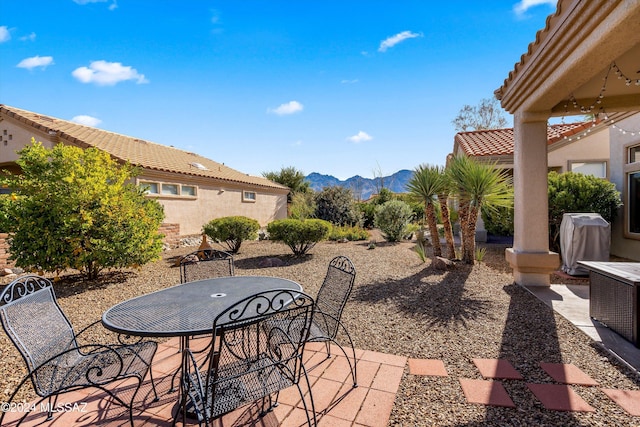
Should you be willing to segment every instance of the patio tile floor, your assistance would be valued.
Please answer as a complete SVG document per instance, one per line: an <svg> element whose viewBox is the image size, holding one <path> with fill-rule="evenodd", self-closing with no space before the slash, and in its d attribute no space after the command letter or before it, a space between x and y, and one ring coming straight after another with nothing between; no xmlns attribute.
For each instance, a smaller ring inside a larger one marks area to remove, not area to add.
<svg viewBox="0 0 640 427"><path fill-rule="evenodd" d="M354 388L347 360L337 346L331 349L332 357L327 359L324 344L310 343L306 348L304 358L312 389L318 426L358 426L381 427L387 425L407 360L405 357L390 355L368 351L356 350L358 361L358 387ZM110 399L102 390L89 389L61 395L58 403L63 405L63 410L55 415L52 421L46 421L46 414L37 407L21 425L26 427L41 426L129 426L128 410ZM173 339L159 345L152 369L160 400L155 401L150 381L147 377L136 397L134 420L135 426L170 426L176 403L176 392L170 393L172 377L180 361L177 339ZM257 404L245 406L217 420L215 426L268 426L297 427L306 424L306 415L302 401L296 387L292 387L280 393L279 405L263 417L258 416L260 408ZM118 395L130 400L137 381L129 380L115 386ZM15 425L19 414L13 413L3 423L8 427ZM301 383L307 403L308 389L303 379ZM198 425L194 420L186 419L186 425ZM64 411L64 404L78 405ZM183 426L180 419L176 425Z"/></svg>
<svg viewBox="0 0 640 427"><path fill-rule="evenodd" d="M484 378L501 379L509 379L522 380L523 378L520 374L511 364L508 360L502 359L473 359L473 361L480 373Z"/></svg>

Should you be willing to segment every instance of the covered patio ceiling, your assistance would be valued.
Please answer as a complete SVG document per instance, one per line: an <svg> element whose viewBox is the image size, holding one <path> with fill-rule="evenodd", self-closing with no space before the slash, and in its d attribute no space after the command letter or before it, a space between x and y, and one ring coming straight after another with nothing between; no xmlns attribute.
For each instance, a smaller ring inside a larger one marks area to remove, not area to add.
<svg viewBox="0 0 640 427"><path fill-rule="evenodd" d="M548 17L545 28L537 33L536 38L500 88L494 92L507 112L514 113L518 111L537 112L551 116L578 115L605 111L609 113L629 111L640 111L640 0L597 0L591 1L559 0L556 12Z"/></svg>

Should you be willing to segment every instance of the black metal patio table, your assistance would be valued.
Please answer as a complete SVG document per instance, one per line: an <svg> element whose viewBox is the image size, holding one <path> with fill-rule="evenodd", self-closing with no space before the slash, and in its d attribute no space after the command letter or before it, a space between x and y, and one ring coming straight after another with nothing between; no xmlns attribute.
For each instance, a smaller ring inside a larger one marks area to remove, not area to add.
<svg viewBox="0 0 640 427"><path fill-rule="evenodd" d="M302 285L287 279L265 276L229 276L189 282L157 291L130 299L115 305L103 313L102 322L107 329L123 334L144 337L181 337L181 348L189 348L189 337L196 335L213 334L213 321L219 313L243 299L261 292L282 289L302 291ZM179 366L177 374L183 370L183 366Z"/></svg>

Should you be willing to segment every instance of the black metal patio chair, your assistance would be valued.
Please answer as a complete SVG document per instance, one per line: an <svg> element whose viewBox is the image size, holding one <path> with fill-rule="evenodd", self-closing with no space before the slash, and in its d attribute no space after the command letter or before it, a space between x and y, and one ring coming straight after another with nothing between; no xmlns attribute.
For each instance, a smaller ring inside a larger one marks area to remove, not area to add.
<svg viewBox="0 0 640 427"><path fill-rule="evenodd" d="M56 407L58 396L63 393L93 387L103 390L119 403L129 409L129 421L133 427L133 401L148 371L151 375L150 366L158 345L150 341L142 341L132 344L119 343L114 345L94 344L79 345L78 337L100 322L93 323L76 334L57 302L52 284L48 279L34 275L26 275L15 280L5 287L0 297L0 320L5 331L24 359L28 373L15 389L9 399L11 403L25 382L31 381L35 392L40 398L36 405L48 398L48 421L54 417L51 409ZM138 382L129 404L107 387L109 383L127 378L136 378ZM152 387L156 400L158 396L151 376ZM25 412L24 416L17 422L18 426L29 413ZM0 416L0 425L3 425L4 411Z"/></svg>
<svg viewBox="0 0 640 427"><path fill-rule="evenodd" d="M356 272L353 264L346 256L337 256L330 261L326 275L316 298L313 322L308 341L313 342L326 342L327 359L331 357L331 350L330 343L336 344L348 360L353 380L353 386L357 388L357 376L356 367L357 363L353 341L347 329L341 321L342 314L347 301L351 293L355 279ZM343 347L336 339L338 333L341 328L352 349L352 363Z"/></svg>
<svg viewBox="0 0 640 427"><path fill-rule="evenodd" d="M310 427L317 423L309 379L302 361L304 346L307 339L312 320L314 303L311 297L299 291L289 290L272 290L246 298L220 313L215 319L213 337L217 337L204 367L198 367L194 354L188 349L183 352L185 372L183 379L182 402L191 401L200 425L206 424L246 404L261 401L261 417L276 405L279 391L295 385L300 393ZM304 376L307 385L309 406L299 380ZM186 405L182 405L183 422L186 414Z"/></svg>
<svg viewBox="0 0 640 427"><path fill-rule="evenodd" d="M188 254L181 258L179 263L180 269L180 277L181 283L219 277L230 276L234 276L234 270L233 255L224 251L213 249L203 249Z"/></svg>

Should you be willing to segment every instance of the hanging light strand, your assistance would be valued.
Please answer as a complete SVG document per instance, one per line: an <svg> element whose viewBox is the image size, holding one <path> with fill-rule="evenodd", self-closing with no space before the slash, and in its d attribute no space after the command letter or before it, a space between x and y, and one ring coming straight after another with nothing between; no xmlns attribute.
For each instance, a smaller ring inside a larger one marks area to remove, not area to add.
<svg viewBox="0 0 640 427"><path fill-rule="evenodd" d="M640 78L635 80L625 75L620 69L615 62L612 62L612 67L618 79L623 80L624 78L626 86L630 86L633 84L637 85L635 86L640 86Z"/></svg>
<svg viewBox="0 0 640 427"><path fill-rule="evenodd" d="M617 130L622 134L627 135L625 134L629 134L632 136L640 135L640 130L631 130L620 127L615 121L615 119L610 118L604 109L601 109L602 113L604 117L604 121L606 125L607 124L612 128Z"/></svg>

